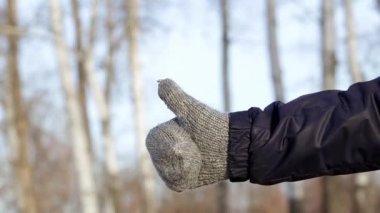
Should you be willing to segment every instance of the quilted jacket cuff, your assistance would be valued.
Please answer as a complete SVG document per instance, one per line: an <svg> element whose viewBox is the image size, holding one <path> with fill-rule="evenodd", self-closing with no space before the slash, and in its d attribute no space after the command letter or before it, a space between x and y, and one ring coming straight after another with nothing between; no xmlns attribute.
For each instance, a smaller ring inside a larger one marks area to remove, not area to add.
<svg viewBox="0 0 380 213"><path fill-rule="evenodd" d="M251 136L250 136L252 120L249 111L240 111L240 112L229 113L229 133L228 156L228 172L229 178L231 182L241 182L245 181L249 179L249 148L251 141Z"/></svg>

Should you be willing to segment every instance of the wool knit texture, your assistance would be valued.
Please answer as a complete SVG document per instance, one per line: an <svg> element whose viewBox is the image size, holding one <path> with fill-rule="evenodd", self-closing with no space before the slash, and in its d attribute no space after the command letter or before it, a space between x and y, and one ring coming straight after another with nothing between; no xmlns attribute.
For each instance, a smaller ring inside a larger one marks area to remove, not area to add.
<svg viewBox="0 0 380 213"><path fill-rule="evenodd" d="M146 145L154 165L161 177L169 188L175 191L182 191L219 182L228 178L227 173L228 122L228 114L220 112L207 106L184 92L175 82L169 79L159 81L158 91L159 96L176 116L175 118L157 126L150 131L146 139Z"/></svg>

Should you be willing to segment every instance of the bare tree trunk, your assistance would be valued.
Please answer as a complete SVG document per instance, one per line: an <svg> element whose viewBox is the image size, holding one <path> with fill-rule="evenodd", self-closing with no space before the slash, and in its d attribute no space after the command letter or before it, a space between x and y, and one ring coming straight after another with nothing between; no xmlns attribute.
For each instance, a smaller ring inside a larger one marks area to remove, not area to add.
<svg viewBox="0 0 380 213"><path fill-rule="evenodd" d="M323 80L323 89L326 90L335 88L336 76L336 68L335 45L335 41L334 18L334 0L322 0L322 17L321 28L322 36L322 46ZM321 179L322 189L322 211L326 213L331 212L330 209L334 201L334 197L332 195L334 187L334 182L333 178L329 177L324 177Z"/></svg>
<svg viewBox="0 0 380 213"><path fill-rule="evenodd" d="M304 185L304 189L305 191L302 209L302 212L311 213L319 213L323 212L322 210L323 206L322 204L323 194L322 189L323 191L322 183L322 179L320 178L315 178L309 180L303 181ZM313 192L311 193L306 193L308 192Z"/></svg>
<svg viewBox="0 0 380 213"><path fill-rule="evenodd" d="M103 126L103 134L107 139L107 137L111 138L110 106L111 93L114 74L113 59L114 61L114 50L115 52L113 35L114 29L114 23L112 14L113 12L113 0L106 0L107 16L107 22L106 26L107 30L108 50L106 66L107 72L106 78L105 93L105 101L108 106L107 108L108 112L108 118L104 119ZM115 149L111 141L105 140L106 144L107 144L106 151L107 152L106 157L108 175L109 177L107 186L112 199L113 208L115 213L121 213L122 211L120 194L119 189L120 189L119 172L119 167L117 162L116 153Z"/></svg>
<svg viewBox="0 0 380 213"><path fill-rule="evenodd" d="M275 0L268 0L266 1L267 5L267 30L269 54L273 85L275 90L275 97L277 101L284 101L284 89L282 79L282 72L281 70L279 57L277 40L276 19L276 5Z"/></svg>
<svg viewBox="0 0 380 213"><path fill-rule="evenodd" d="M344 0L344 6L346 21L346 33L347 37L346 41L347 51L347 57L349 68L353 82L359 82L364 80L362 73L360 69L359 61L357 57L357 41L355 29L354 17L352 5L352 0ZM353 197L353 212L369 212L369 207L366 202L369 200L368 195L368 187L370 183L370 178L368 173L362 173L354 175L353 185L354 183L354 189L352 197Z"/></svg>
<svg viewBox="0 0 380 213"><path fill-rule="evenodd" d="M351 178L352 186L351 196L352 208L352 212L368 213L372 212L372 208L374 207L369 204L370 199L369 194L369 187L371 183L371 179L369 174L367 173L361 173L353 175L352 176L352 180Z"/></svg>
<svg viewBox="0 0 380 213"><path fill-rule="evenodd" d="M90 37L89 45L85 52L85 65L86 79L87 79L99 110L100 114L102 130L102 137L105 150L107 182L107 187L110 198L111 203L106 203L106 206L109 206L111 212L121 212L120 205L119 191L120 185L118 177L119 173L119 168L118 163L116 157L116 153L112 139L111 130L110 108L107 100L106 93L102 91L101 87L95 75L95 71L93 57L93 47L95 39L96 30L97 8L98 0L94 1L91 20L89 39ZM110 75L112 71L108 71Z"/></svg>
<svg viewBox="0 0 380 213"><path fill-rule="evenodd" d="M23 163L21 163L20 153L27 148L20 148L20 142L15 119L16 115L14 107L12 105L12 95L6 95L4 108L6 116L6 129L9 143L10 147L10 160L15 177L16 195L17 203L19 212L24 213L37 213L38 205L37 205L35 193L32 182L31 174L31 170L30 165L26 168L22 168L22 165L26 165ZM9 94L11 94L10 91L11 91L10 86L8 86Z"/></svg>
<svg viewBox="0 0 380 213"><path fill-rule="evenodd" d="M267 16L267 26L268 46L272 79L273 84L275 93L275 97L277 101L284 102L284 90L282 74L278 50L277 36L276 9L276 4L275 0L266 0ZM302 197L302 192L300 186L297 187L296 183L286 183L288 195L289 212L294 213L301 212Z"/></svg>
<svg viewBox="0 0 380 213"><path fill-rule="evenodd" d="M126 24L127 24L128 53L129 59L129 69L131 73L131 79L133 95L132 100L133 100L135 120L135 133L138 150L140 175L142 179L142 189L144 197L143 206L143 211L148 213L155 212L154 193L154 178L146 149L145 148L145 132L146 132L144 124L144 106L142 82L142 76L139 61L139 33L140 29L139 20L139 0L127 0L127 13L128 15Z"/></svg>
<svg viewBox="0 0 380 213"><path fill-rule="evenodd" d="M111 97L111 95L112 83L114 79L114 66L115 44L115 40L113 36L115 28L115 24L113 15L114 1L112 0L106 0L106 8L107 12L106 16L106 30L108 46L107 47L107 59L106 63L107 75L105 89L105 94L106 100L109 104Z"/></svg>
<svg viewBox="0 0 380 213"><path fill-rule="evenodd" d="M72 0L72 9L74 18L75 34L76 49L77 63L77 70L79 82L78 91L79 89L79 96L81 111L81 115L85 125L85 131L90 155L93 160L94 156L92 144L92 140L89 122L87 107L87 94L86 90L85 59L85 52L83 42L83 33L81 19L80 15L79 0Z"/></svg>
<svg viewBox="0 0 380 213"><path fill-rule="evenodd" d="M58 59L60 77L66 99L66 107L69 118L69 124L73 145L72 144L77 175L79 180L79 185L80 197L82 208L82 212L89 213L98 213L98 205L97 196L94 178L92 171L91 159L88 152L84 123L81 114L79 99L76 95L74 83L71 74L68 53L63 36L61 12L59 0L50 0L51 12L51 19Z"/></svg>
<svg viewBox="0 0 380 213"><path fill-rule="evenodd" d="M222 75L223 97L223 104L224 112L229 112L230 110L231 99L230 96L229 71L229 50L230 46L229 29L229 4L228 0L220 0L221 13L222 33ZM227 183L223 182L217 185L217 212L224 213L229 211L228 200L228 187Z"/></svg>
<svg viewBox="0 0 380 213"><path fill-rule="evenodd" d="M230 64L229 57L230 42L229 33L229 4L228 0L221 0L222 16L222 65L223 87L223 99L224 111L229 113L230 109L230 102L231 104L230 95L229 72L229 62Z"/></svg>
<svg viewBox="0 0 380 213"><path fill-rule="evenodd" d="M112 139L111 130L111 126L110 112L108 100L108 96L110 88L109 84L104 93L95 75L95 70L93 58L93 51L96 34L96 26L98 15L98 0L94 0L91 11L90 28L88 35L88 46L83 48L81 21L79 11L79 0L72 0L73 9L75 16L75 20L77 43L78 66L80 86L80 96L82 111L83 115L87 113L86 106L87 108L85 90L87 83L88 83L93 94L97 105L99 109L101 126L102 126L102 138L105 150L106 167L106 180L107 194L105 204L107 211L112 212L121 212L120 205L119 189L120 185L118 177L119 171L119 167L117 162L116 153ZM87 116L82 117L86 122L86 128L88 128L88 123ZM108 16L110 16L111 11L108 11ZM107 9L111 9L109 6Z"/></svg>
<svg viewBox="0 0 380 213"><path fill-rule="evenodd" d="M348 59L349 68L351 73L352 79L355 82L359 82L363 80L362 71L361 73L360 68L357 56L357 42L355 28L353 12L352 5L352 0L344 0L344 5L346 20L346 30L347 38L346 40Z"/></svg>
<svg viewBox="0 0 380 213"><path fill-rule="evenodd" d="M336 70L335 72L336 67L335 44L335 40L334 17L334 2L331 0L322 0L322 21L321 25L322 33L322 49L323 71L323 89L334 89L335 87L336 75L335 77Z"/></svg>
<svg viewBox="0 0 380 213"><path fill-rule="evenodd" d="M9 90L6 98L7 104L6 108L7 112L7 127L12 155L11 161L16 177L17 183L15 184L18 188L17 198L20 212L25 213L38 213L38 208L33 183L33 177L30 163L28 157L27 119L21 91L21 84L19 75L18 58L19 39L17 34L8 34L8 47L9 51L7 64L8 68L8 76L7 81L9 85ZM16 0L8 0L8 25L16 29L18 26L17 19L16 4Z"/></svg>
<svg viewBox="0 0 380 213"><path fill-rule="evenodd" d="M112 205L112 212L120 212L119 198L119 194L118 190L120 186L118 176L119 172L119 168L116 157L116 153L112 139L110 124L110 110L105 95L100 86L99 82L98 82L94 73L94 69L92 59L88 58L86 61L86 77L96 101L100 113L102 130L102 138L105 150L106 166L107 180L107 184L108 192L111 197ZM88 55L87 57L92 57Z"/></svg>

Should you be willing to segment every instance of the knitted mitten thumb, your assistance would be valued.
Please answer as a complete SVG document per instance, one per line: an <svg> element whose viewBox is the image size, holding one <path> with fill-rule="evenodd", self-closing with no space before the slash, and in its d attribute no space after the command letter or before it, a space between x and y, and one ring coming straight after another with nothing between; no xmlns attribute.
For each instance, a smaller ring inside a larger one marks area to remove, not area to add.
<svg viewBox="0 0 380 213"><path fill-rule="evenodd" d="M161 177L169 188L176 191L181 191L219 182L228 178L227 173L227 157L228 135L228 114L219 112L211 108L185 93L175 82L169 79L159 81L158 94L168 107L177 117L159 125L151 130L146 139L146 145L154 165Z"/></svg>

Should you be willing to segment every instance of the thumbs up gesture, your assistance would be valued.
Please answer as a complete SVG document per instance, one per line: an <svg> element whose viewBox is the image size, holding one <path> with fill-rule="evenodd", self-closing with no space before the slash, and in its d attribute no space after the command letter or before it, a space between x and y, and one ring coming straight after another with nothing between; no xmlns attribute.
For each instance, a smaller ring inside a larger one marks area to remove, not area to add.
<svg viewBox="0 0 380 213"><path fill-rule="evenodd" d="M222 181L228 179L227 170L228 124L228 114L219 112L200 102L186 93L173 81L169 79L159 81L158 91L159 96L167 106L176 116L175 118L157 126L150 131L146 139L146 145L154 165L160 176L169 188L178 192Z"/></svg>

